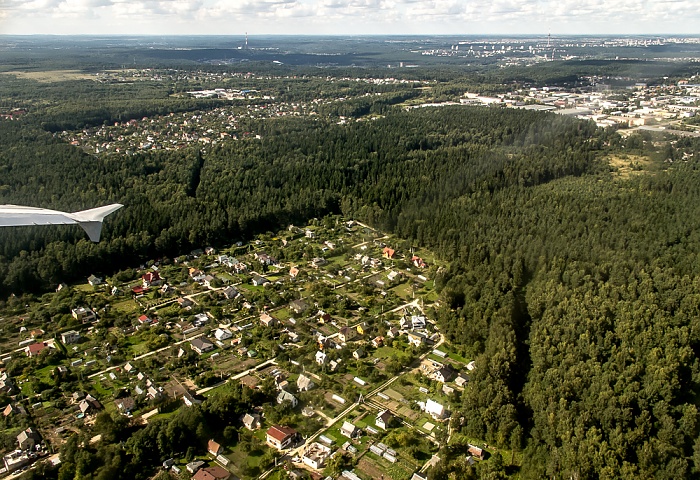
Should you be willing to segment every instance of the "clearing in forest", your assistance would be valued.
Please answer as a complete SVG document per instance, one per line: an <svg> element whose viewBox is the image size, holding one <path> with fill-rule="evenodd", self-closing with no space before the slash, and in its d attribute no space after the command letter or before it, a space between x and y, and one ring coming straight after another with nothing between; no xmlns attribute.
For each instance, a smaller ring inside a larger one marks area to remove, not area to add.
<svg viewBox="0 0 700 480"><path fill-rule="evenodd" d="M624 178L645 173L649 173L648 166L652 163L648 157L644 156L628 154L613 154L608 157L609 164L615 169L618 176Z"/></svg>
<svg viewBox="0 0 700 480"><path fill-rule="evenodd" d="M16 76L17 78L33 80L40 82L47 83L76 80L94 79L95 78L94 74L90 74L75 70L50 70L48 71L29 71L25 72L19 71L14 71L0 72L0 73L12 75Z"/></svg>

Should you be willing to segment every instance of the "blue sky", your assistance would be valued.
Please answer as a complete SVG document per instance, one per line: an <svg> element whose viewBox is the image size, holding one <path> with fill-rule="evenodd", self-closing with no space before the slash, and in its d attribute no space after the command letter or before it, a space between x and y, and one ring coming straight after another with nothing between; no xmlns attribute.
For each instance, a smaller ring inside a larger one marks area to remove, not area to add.
<svg viewBox="0 0 700 480"><path fill-rule="evenodd" d="M545 34L549 31L553 34L700 34L700 0L268 0L0 0L0 34L223 34L240 35L248 31L251 35L260 34Z"/></svg>

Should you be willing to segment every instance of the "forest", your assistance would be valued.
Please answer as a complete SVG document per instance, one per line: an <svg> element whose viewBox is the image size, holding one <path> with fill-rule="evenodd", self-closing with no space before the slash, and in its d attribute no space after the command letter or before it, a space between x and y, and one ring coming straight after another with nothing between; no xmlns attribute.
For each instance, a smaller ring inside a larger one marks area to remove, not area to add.
<svg viewBox="0 0 700 480"><path fill-rule="evenodd" d="M511 450L523 459L516 473L521 478L700 478L700 322L700 142L696 139L666 140L638 134L622 138L616 131L555 114L509 109L455 106L406 110L396 105L413 94L402 89L341 111L328 110L321 115L247 121L247 126L262 138L125 155L93 156L62 141L52 132L178 110L193 111L211 107L206 101L177 101L143 87L117 98L99 94L99 86L58 106L57 96L17 121L0 121L0 203L28 204L72 211L114 201L127 206L107 221L102 243L90 243L78 228L21 228L0 230L0 274L2 295L39 293L62 283L95 274L110 274L152 258L179 255L193 248L226 245L334 212L394 233L417 247L428 247L451 264L437 278L441 296L437 322L450 341L477 358L477 369L461 400L461 433ZM141 430L124 443L125 429L101 418L116 444L82 451L69 442L60 478L118 478L118 471L135 472L146 453L153 444L165 456L175 449L153 426ZM478 467L464 466L458 454L445 447L442 462L430 472L431 478L502 478L514 472L497 463ZM221 412L200 411L175 416L168 427L177 435L198 435L196 414L215 424ZM637 175L621 176L609 162L610 155L633 155L649 159ZM97 116L89 94L106 103ZM235 409L244 393L237 392L225 408ZM338 123L340 114L358 121Z"/></svg>

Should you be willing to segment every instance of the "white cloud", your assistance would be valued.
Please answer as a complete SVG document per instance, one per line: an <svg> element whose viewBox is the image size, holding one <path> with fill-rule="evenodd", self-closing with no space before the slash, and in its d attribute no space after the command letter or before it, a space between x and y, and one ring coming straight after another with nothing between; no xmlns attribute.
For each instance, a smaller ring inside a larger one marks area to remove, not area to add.
<svg viewBox="0 0 700 480"><path fill-rule="evenodd" d="M694 33L700 23L700 11L697 7L697 0L494 0L487 2L480 0L28 0L0 0L0 33L75 33L238 34L242 32L300 34L327 33L345 34L390 33L495 33L541 33L550 31L554 34L603 33ZM71 18L70 26L57 20Z"/></svg>

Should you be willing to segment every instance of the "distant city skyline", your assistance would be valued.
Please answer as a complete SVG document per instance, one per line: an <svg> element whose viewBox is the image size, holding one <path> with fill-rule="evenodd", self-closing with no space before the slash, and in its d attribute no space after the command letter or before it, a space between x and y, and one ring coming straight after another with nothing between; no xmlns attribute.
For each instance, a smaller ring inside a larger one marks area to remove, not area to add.
<svg viewBox="0 0 700 480"><path fill-rule="evenodd" d="M700 10L695 0L495 0L488 2L468 0L134 0L3 0L0 4L0 34L152 34L156 35L201 34L229 35L296 34L356 34L542 34L546 35L607 34L700 34Z"/></svg>

